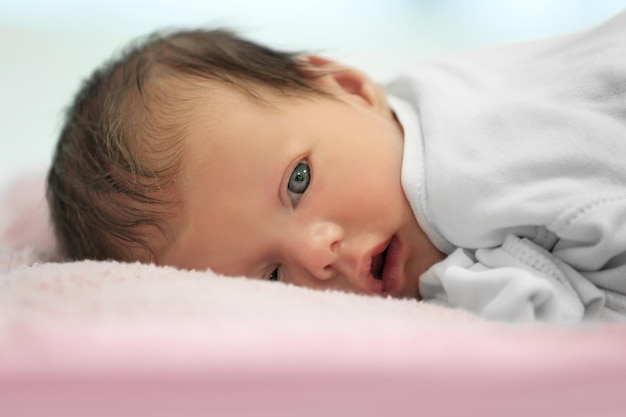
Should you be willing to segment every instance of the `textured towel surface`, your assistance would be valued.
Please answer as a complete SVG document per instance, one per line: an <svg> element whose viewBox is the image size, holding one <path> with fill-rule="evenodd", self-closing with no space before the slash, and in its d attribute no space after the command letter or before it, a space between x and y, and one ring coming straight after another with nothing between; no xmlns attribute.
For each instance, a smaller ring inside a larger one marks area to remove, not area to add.
<svg viewBox="0 0 626 417"><path fill-rule="evenodd" d="M318 292L286 285L147 265L97 262L54 263L54 245L47 222L41 175L22 179L6 189L0 204L2 249L0 253L0 407L5 415L64 415L367 416L555 416L623 416L626 411L621 397L626 387L626 326L618 325L579 329L568 329L543 326L514 327L486 322L465 313L410 301L366 297L336 292Z"/></svg>

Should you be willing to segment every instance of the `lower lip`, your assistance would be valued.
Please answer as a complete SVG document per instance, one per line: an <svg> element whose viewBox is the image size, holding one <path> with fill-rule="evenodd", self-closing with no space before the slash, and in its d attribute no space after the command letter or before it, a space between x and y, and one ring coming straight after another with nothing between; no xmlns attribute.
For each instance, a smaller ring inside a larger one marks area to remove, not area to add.
<svg viewBox="0 0 626 417"><path fill-rule="evenodd" d="M401 292L403 284L402 255L402 247L400 242L397 237L394 236L391 241L387 250L384 268L382 274L382 279L384 283L384 293L389 295L396 296Z"/></svg>

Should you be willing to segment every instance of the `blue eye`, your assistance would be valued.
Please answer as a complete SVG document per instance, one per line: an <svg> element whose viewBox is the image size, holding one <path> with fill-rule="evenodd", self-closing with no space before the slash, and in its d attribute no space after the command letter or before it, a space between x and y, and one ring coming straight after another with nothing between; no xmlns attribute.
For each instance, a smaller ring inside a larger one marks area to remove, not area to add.
<svg viewBox="0 0 626 417"><path fill-rule="evenodd" d="M309 166L306 161L301 161L295 168L290 176L287 188L288 188L290 198L295 207L298 203L302 195L307 189L310 183L311 179L311 171Z"/></svg>

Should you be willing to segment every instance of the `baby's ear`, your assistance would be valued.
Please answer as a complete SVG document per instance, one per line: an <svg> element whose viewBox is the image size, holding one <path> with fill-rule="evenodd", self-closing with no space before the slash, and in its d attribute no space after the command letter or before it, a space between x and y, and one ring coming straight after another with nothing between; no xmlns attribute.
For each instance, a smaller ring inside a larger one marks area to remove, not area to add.
<svg viewBox="0 0 626 417"><path fill-rule="evenodd" d="M387 111L388 107L384 91L365 73L354 68L348 67L326 58L312 55L303 55L298 58L299 64L306 75L312 82L333 94L361 100L374 109L377 110Z"/></svg>

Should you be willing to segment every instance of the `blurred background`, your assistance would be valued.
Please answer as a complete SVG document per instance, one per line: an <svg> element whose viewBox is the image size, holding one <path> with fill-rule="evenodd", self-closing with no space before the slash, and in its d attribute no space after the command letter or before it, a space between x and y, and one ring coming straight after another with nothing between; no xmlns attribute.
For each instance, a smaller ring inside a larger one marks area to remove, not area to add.
<svg viewBox="0 0 626 417"><path fill-rule="evenodd" d="M626 8L626 0L287 0L0 0L0 185L25 172L46 170L61 123L62 112L83 79L98 65L134 37L165 27L225 26L238 30L248 37L278 48L313 51L366 70L379 82L384 82L399 70L417 60L466 49L501 43L522 41L580 30L600 22Z"/></svg>

